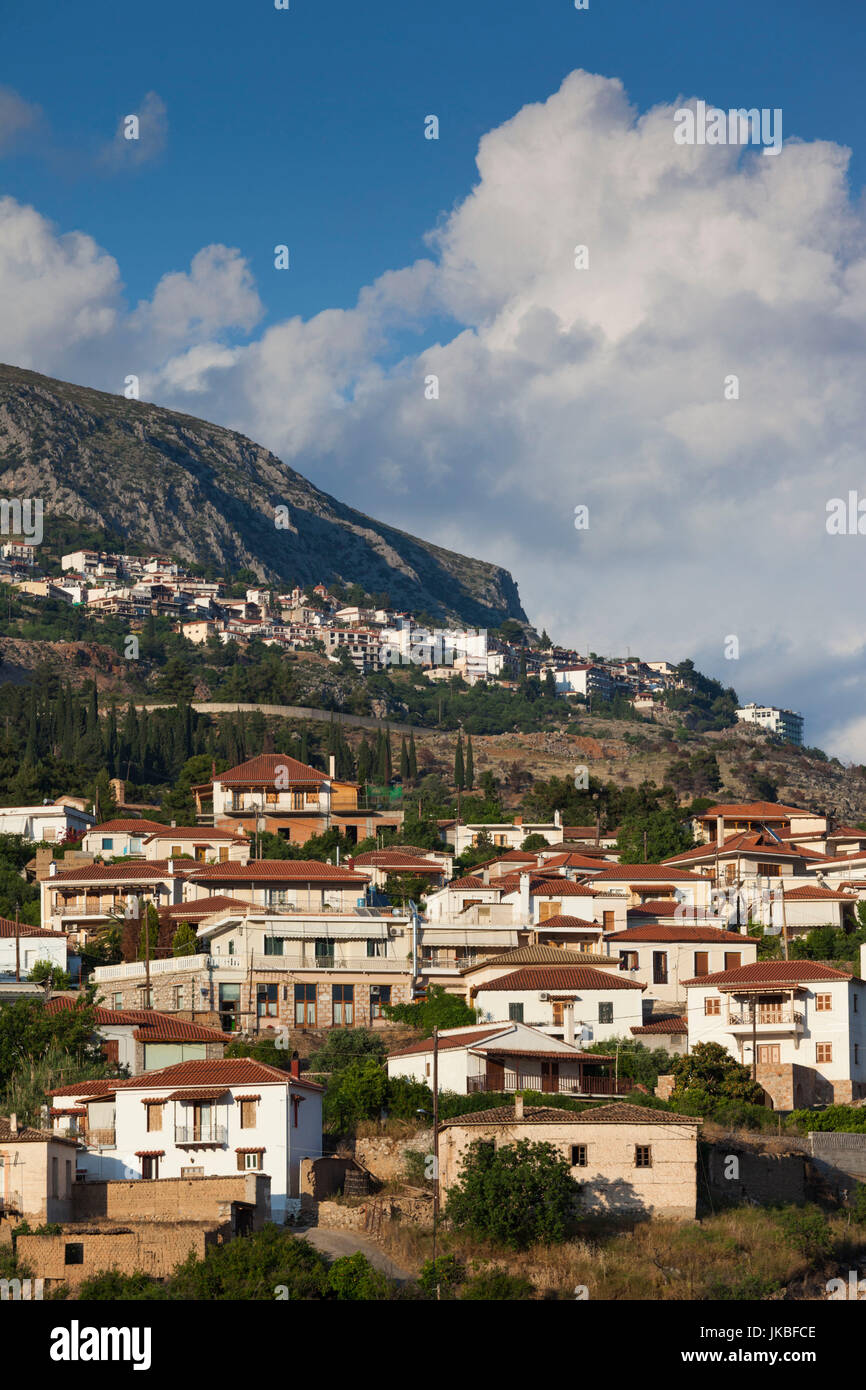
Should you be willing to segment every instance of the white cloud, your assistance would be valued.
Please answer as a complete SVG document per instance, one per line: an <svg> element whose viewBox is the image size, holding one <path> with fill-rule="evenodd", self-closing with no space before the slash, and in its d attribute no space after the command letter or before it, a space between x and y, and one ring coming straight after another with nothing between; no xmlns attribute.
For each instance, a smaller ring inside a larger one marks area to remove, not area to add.
<svg viewBox="0 0 866 1390"><path fill-rule="evenodd" d="M5 86L0 86L0 155L4 155L18 145L22 139L38 130L43 122L42 110L36 105L28 102L12 89Z"/></svg>
<svg viewBox="0 0 866 1390"><path fill-rule="evenodd" d="M162 99L156 92L148 91L140 101L119 117L114 137L103 149L99 158L101 163L109 169L118 170L139 166L157 158L163 151L167 142L168 128L167 109Z"/></svg>
<svg viewBox="0 0 866 1390"><path fill-rule="evenodd" d="M833 738L832 751L866 760L866 732L857 695L866 669L859 601L866 537L828 537L825 501L866 485L862 458L866 272L862 212L848 198L846 150L827 142L787 141L778 158L726 147L682 147L673 142L673 114L681 98L638 116L617 80L574 72L547 101L526 107L480 142L477 184L429 236L430 256L361 289L356 307L274 324L243 346L233 340L258 322L259 302L241 255L218 246L200 251L187 273L164 276L150 301L117 319L117 267L85 237L73 245L46 232L45 265L83 315L86 298L94 318L88 380L118 389L118 360L133 354L151 398L242 429L317 483L375 516L511 568L537 626L585 646L696 660L749 697L805 708L808 741ZM30 365L82 379L79 334L50 340L50 312L24 323L29 298L40 304L40 278L27 255L17 295ZM451 316L454 335L393 363L395 333ZM0 221L0 294L19 271L4 255ZM590 505L590 530L574 531L576 503ZM723 660L727 635L740 636L740 661ZM424 377L439 376L439 400L425 400ZM574 269L574 247L589 247L589 270ZM739 400L724 400L725 377L739 377Z"/></svg>

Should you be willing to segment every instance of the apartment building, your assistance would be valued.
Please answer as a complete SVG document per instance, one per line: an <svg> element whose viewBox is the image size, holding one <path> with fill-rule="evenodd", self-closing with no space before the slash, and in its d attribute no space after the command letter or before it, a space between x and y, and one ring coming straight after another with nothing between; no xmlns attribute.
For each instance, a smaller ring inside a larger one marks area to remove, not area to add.
<svg viewBox="0 0 866 1390"><path fill-rule="evenodd" d="M656 1002L666 1005L686 1007L687 997L684 981L753 964L757 958L758 939L709 926L665 925L654 922L605 935L604 942L608 951L618 957L622 972L646 986L645 1004Z"/></svg>
<svg viewBox="0 0 866 1390"><path fill-rule="evenodd" d="M762 705L752 702L736 710L736 716L739 721L753 724L785 740L799 745L803 744L804 719L801 714L788 709Z"/></svg>

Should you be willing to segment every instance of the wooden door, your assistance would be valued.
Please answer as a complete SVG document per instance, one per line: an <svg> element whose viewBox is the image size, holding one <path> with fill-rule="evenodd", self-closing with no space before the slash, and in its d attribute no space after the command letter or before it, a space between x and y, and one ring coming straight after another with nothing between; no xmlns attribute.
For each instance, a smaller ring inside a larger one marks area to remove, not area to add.
<svg viewBox="0 0 866 1390"><path fill-rule="evenodd" d="M760 1044L757 1049L757 1061L759 1065L780 1065L780 1044Z"/></svg>
<svg viewBox="0 0 866 1390"><path fill-rule="evenodd" d="M542 1093L554 1093L558 1092L559 1084L559 1063L554 1061L541 1061Z"/></svg>
<svg viewBox="0 0 866 1390"><path fill-rule="evenodd" d="M504 1062L497 1060L488 1057L486 1075L488 1089L494 1091L502 1091L504 1084Z"/></svg>

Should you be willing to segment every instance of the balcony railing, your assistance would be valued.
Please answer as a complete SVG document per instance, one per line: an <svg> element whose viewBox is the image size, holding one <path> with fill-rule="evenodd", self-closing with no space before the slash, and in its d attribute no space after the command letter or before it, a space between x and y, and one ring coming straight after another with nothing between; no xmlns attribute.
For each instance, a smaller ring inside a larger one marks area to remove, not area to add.
<svg viewBox="0 0 866 1390"><path fill-rule="evenodd" d="M116 1141L116 1132L114 1128L87 1128L82 1131L79 1136L88 1147L115 1147Z"/></svg>
<svg viewBox="0 0 866 1390"><path fill-rule="evenodd" d="M19 1193L14 1192L10 1192L6 1194L0 1194L0 1212L11 1212L20 1213L22 1209L21 1204L21 1197Z"/></svg>
<svg viewBox="0 0 866 1390"><path fill-rule="evenodd" d="M211 1125L213 1126L175 1126L175 1143L179 1145L217 1145L224 1146L227 1141L227 1130L225 1126Z"/></svg>
<svg viewBox="0 0 866 1390"><path fill-rule="evenodd" d="M626 1095L633 1087L633 1083L626 1080L616 1080L610 1077L543 1077L539 1075L522 1074L519 1079L515 1072L505 1071L502 1084L492 1081L485 1074L467 1077L467 1090L469 1094L488 1092L513 1092L517 1090L532 1090L547 1094L560 1094L577 1096L610 1095Z"/></svg>
<svg viewBox="0 0 866 1390"><path fill-rule="evenodd" d="M755 1007L745 1006L729 1008L727 1018L729 1024L735 1026L771 1026L780 1025L792 1027L803 1027L805 1022L805 1014L790 1005L759 1005Z"/></svg>

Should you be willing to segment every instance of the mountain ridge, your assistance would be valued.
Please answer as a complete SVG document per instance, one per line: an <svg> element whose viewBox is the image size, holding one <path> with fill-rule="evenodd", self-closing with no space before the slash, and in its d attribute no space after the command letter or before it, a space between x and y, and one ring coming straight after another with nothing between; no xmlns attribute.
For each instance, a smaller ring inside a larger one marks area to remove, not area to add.
<svg viewBox="0 0 866 1390"><path fill-rule="evenodd" d="M147 402L133 400L0 363L0 482L7 497L42 497L46 514L103 528L184 560L228 570L251 569L263 580L358 583L368 592L387 592L396 607L425 611L437 619L494 627L509 617L528 623L514 579L504 567L450 551L366 515L326 493L264 448L237 431ZM286 526L275 525L276 507L287 507Z"/></svg>

